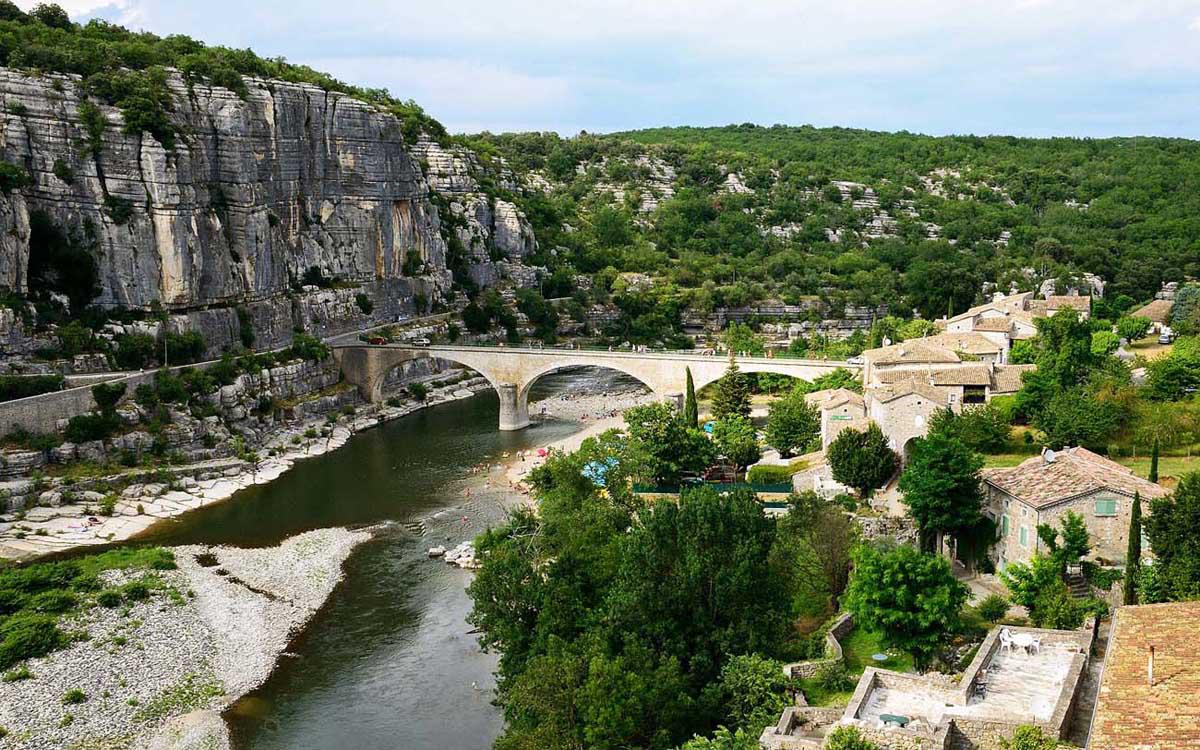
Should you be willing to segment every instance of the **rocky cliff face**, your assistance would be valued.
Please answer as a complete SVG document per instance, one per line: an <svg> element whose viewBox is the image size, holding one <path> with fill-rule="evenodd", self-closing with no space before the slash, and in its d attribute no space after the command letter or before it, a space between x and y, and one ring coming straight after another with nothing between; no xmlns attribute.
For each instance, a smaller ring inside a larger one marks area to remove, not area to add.
<svg viewBox="0 0 1200 750"><path fill-rule="evenodd" d="M357 100L311 86L248 79L249 94L244 100L228 90L198 85L189 88L179 76L172 76L173 121L181 135L171 151L146 134L125 134L119 110L101 106L106 123L98 150L81 118L81 95L76 78L0 69L0 158L29 171L32 186L0 197L0 287L19 293L28 291L30 213L43 210L58 226L87 244L98 263L101 291L94 304L144 309L157 301L212 336L210 348L237 338L233 305L246 306L262 333L259 346L286 342L293 327L319 321L327 334L393 318L436 302L452 283L442 222L432 190L446 190L459 211L474 216L469 273L484 282L495 278L494 261L519 259L535 248L531 229L515 206L481 196L468 153L450 153L431 142L407 143L397 119ZM297 284L311 268L358 289L296 292ZM367 294L374 310L364 314L353 302L357 294ZM436 162L438 169L461 170L446 178L430 173Z"/></svg>

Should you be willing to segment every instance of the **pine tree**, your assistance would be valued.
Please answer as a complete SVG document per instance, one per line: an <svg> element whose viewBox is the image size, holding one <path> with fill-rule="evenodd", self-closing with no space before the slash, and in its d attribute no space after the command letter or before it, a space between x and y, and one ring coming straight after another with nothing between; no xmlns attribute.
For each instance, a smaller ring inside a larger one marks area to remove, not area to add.
<svg viewBox="0 0 1200 750"><path fill-rule="evenodd" d="M698 427L698 406L695 391L693 377L689 366L686 370L686 387L683 418L687 426L694 428Z"/></svg>
<svg viewBox="0 0 1200 750"><path fill-rule="evenodd" d="M713 404L713 415L716 420L720 421L732 416L739 416L749 419L751 412L749 387L744 376L738 367L732 351L730 355L729 365L725 373L717 383L717 388Z"/></svg>
<svg viewBox="0 0 1200 750"><path fill-rule="evenodd" d="M1150 482L1157 483L1159 478L1158 474L1159 456L1159 443L1157 438L1154 439L1152 449L1150 469L1148 479Z"/></svg>
<svg viewBox="0 0 1200 750"><path fill-rule="evenodd" d="M1124 604L1129 605L1137 603L1137 596L1136 587L1140 572L1140 562L1142 554L1141 545L1141 517L1142 513L1140 494L1135 493L1129 526L1124 584Z"/></svg>

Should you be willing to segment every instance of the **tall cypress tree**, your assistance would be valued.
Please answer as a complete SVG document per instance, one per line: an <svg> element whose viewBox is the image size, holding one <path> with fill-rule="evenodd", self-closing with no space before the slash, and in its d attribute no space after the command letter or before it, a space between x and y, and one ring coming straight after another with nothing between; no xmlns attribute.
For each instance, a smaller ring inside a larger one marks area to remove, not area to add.
<svg viewBox="0 0 1200 750"><path fill-rule="evenodd" d="M693 377L689 366L686 369L686 387L683 418L688 427L694 428L698 427L698 405L696 399Z"/></svg>
<svg viewBox="0 0 1200 750"><path fill-rule="evenodd" d="M1137 603L1136 586L1140 571L1140 562L1142 554L1141 545L1141 520L1142 510L1139 492L1135 494L1128 533L1127 551L1124 584L1124 604L1129 605Z"/></svg>
<svg viewBox="0 0 1200 750"><path fill-rule="evenodd" d="M1151 462L1149 474L1148 478L1150 482L1157 483L1159 478L1158 474L1159 456L1159 443L1156 437L1152 446Z"/></svg>
<svg viewBox="0 0 1200 750"><path fill-rule="evenodd" d="M738 367L732 351L730 354L729 365L725 373L717 383L717 388L713 404L713 414L715 419L719 421L732 416L739 416L749 419L751 411L749 387L744 376Z"/></svg>

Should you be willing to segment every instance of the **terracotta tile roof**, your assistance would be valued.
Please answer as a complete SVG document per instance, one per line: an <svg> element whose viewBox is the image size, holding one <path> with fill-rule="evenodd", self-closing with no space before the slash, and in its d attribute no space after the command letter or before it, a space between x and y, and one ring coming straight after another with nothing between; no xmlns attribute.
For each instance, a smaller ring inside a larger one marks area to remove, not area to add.
<svg viewBox="0 0 1200 750"><path fill-rule="evenodd" d="M1041 509L1078 496L1101 490L1113 491L1132 497L1136 491L1144 499L1158 498L1168 493L1164 488L1134 475L1131 470L1081 447L1076 447L1053 452L1053 461L1047 461L1048 453L1028 459L1015 467L984 470L983 477L986 482L1036 508Z"/></svg>
<svg viewBox="0 0 1200 750"><path fill-rule="evenodd" d="M860 407L864 407L864 400L862 395L845 388L838 388L819 391L807 394L805 398L810 403L821 409L830 409L848 403Z"/></svg>
<svg viewBox="0 0 1200 750"><path fill-rule="evenodd" d="M915 339L885 347L864 351L862 357L876 364L933 363L947 363L961 361L954 351L943 346L929 344L927 339Z"/></svg>
<svg viewBox="0 0 1200 750"><path fill-rule="evenodd" d="M1045 301L1047 310L1052 311L1067 308L1071 308L1081 312L1088 312L1091 308L1091 296L1067 295L1056 295L1048 297Z"/></svg>
<svg viewBox="0 0 1200 750"><path fill-rule="evenodd" d="M1115 612L1114 629L1103 671L1089 746L1090 750L1180 750L1200 748L1200 661L1197 657L1197 628L1200 623L1200 600L1175 603L1121 607ZM1155 650L1152 684L1149 673L1149 652L1152 645Z"/></svg>
<svg viewBox="0 0 1200 750"><path fill-rule="evenodd" d="M1160 300L1156 299L1136 310L1128 314L1133 317L1144 317L1154 322L1165 323L1169 321L1174 306L1174 302L1170 300Z"/></svg>
<svg viewBox="0 0 1200 750"><path fill-rule="evenodd" d="M936 404L944 405L949 403L949 392L945 389L936 387L924 382L911 381L893 385L881 386L873 389L873 398L881 403L887 403L911 395L919 395Z"/></svg>
<svg viewBox="0 0 1200 750"><path fill-rule="evenodd" d="M964 332L962 333L944 333L918 340L930 346L943 347L952 351L978 355L983 354L998 354L1002 351L1002 347L978 333L972 332Z"/></svg>
<svg viewBox="0 0 1200 750"><path fill-rule="evenodd" d="M1030 364L1022 365L999 365L994 368L992 388L994 393L1013 393L1020 390L1023 384L1021 375L1025 372L1036 370L1036 365Z"/></svg>
<svg viewBox="0 0 1200 750"><path fill-rule="evenodd" d="M976 321L973 326L973 331L984 332L999 332L1006 333L1010 331L1012 327L1012 322L1008 316L998 316L994 317L983 317Z"/></svg>
<svg viewBox="0 0 1200 750"><path fill-rule="evenodd" d="M939 386L968 385L977 386L989 386L992 382L991 366L985 364L958 367L935 369L929 373L929 381L932 385Z"/></svg>

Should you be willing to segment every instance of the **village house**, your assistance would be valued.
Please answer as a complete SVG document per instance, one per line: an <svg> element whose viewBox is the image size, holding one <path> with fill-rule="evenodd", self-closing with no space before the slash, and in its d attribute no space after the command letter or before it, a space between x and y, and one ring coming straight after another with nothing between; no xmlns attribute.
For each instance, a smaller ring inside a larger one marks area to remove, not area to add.
<svg viewBox="0 0 1200 750"><path fill-rule="evenodd" d="M1160 333L1165 329L1169 329L1169 325L1174 306L1174 301L1166 299L1156 299L1129 313L1130 317L1142 317L1151 321L1151 330L1156 333Z"/></svg>
<svg viewBox="0 0 1200 750"><path fill-rule="evenodd" d="M1121 607L1116 609L1088 747L1092 750L1194 750L1200 747L1200 662L1197 658L1197 628L1200 623L1200 601Z"/></svg>
<svg viewBox="0 0 1200 750"><path fill-rule="evenodd" d="M1034 366L1003 364L1005 351L999 344L976 332L948 332L870 350L864 352L864 383L863 406L866 418L880 426L894 450L905 455L913 439L927 435L929 420L938 409L947 408L960 413L963 408L986 403L996 396L1014 393L1022 387L1021 374Z"/></svg>
<svg viewBox="0 0 1200 750"><path fill-rule="evenodd" d="M1110 563L1123 562L1126 554L1130 515L1135 494L1141 496L1144 512L1148 511L1149 501L1167 494L1165 489L1136 475L1129 469L1081 447L1058 451L1046 450L1014 467L984 470L985 512L998 526L998 538L992 552L998 570L1013 562L1028 562L1035 554L1045 551L1037 533L1038 524L1046 524L1057 527L1068 512L1074 512L1083 518L1091 538L1093 558Z"/></svg>
<svg viewBox="0 0 1200 750"><path fill-rule="evenodd" d="M1037 334L1036 322L1038 318L1049 317L1064 309L1074 310L1082 319L1089 319L1091 307L1091 297L1075 295L1053 295L1039 300L1032 291L1008 295L997 293L990 302L971 308L963 313L937 322L947 333L974 333L986 338L1002 350L1000 363L1008 363L1013 342L1032 338Z"/></svg>
<svg viewBox="0 0 1200 750"><path fill-rule="evenodd" d="M824 390L808 394L805 399L819 410L821 418L820 427L821 448L827 447L845 428L865 429L867 425L866 408L863 396L846 388Z"/></svg>

